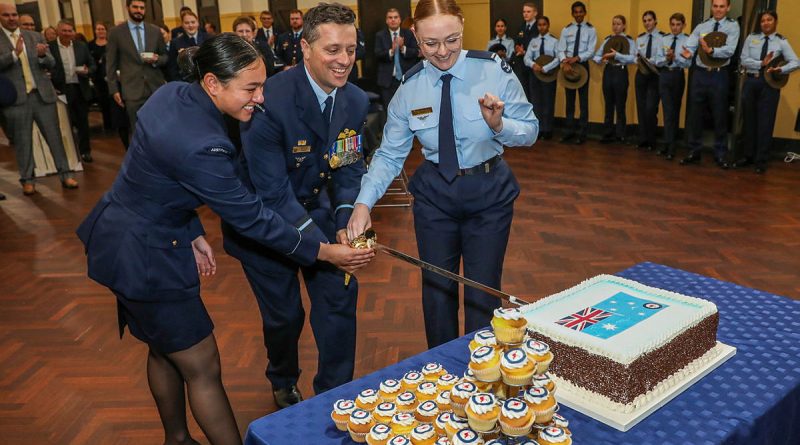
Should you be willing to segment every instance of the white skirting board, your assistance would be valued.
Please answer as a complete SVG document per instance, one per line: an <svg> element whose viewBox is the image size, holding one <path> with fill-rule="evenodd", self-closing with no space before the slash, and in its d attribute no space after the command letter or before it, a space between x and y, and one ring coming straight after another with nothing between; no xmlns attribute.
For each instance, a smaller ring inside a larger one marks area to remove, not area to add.
<svg viewBox="0 0 800 445"><path fill-rule="evenodd" d="M570 390L570 385L556 375L551 376L556 384L556 391L555 395L558 402L592 418L623 432L631 428L708 374L736 354L736 348L722 343L718 342L712 350L716 353L716 357L702 365L679 380L673 387L640 406L635 410L629 413L616 412L595 402L579 395L575 392Z"/></svg>

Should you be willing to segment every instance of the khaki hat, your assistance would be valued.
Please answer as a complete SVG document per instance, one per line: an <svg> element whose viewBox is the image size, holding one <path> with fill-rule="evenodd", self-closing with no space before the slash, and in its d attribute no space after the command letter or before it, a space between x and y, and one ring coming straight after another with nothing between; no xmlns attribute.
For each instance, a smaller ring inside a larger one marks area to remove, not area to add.
<svg viewBox="0 0 800 445"><path fill-rule="evenodd" d="M764 75L764 79L767 84L771 87L775 89L780 89L785 86L788 82L789 74L787 73L767 72L765 69ZM784 59L783 55L779 55L779 56L773 59L768 65L768 67L780 67L786 64L788 62Z"/></svg>
<svg viewBox="0 0 800 445"><path fill-rule="evenodd" d="M534 74L540 81L548 83L556 80L559 70L558 66L549 72L539 72L533 71ZM541 55L533 62L538 65L544 67L545 66L554 60L553 56L548 55Z"/></svg>
<svg viewBox="0 0 800 445"><path fill-rule="evenodd" d="M717 58L708 54L699 47L697 52L701 61L709 68L715 68L720 67L728 61L728 58ZM717 31L706 34L703 38L710 47L717 48L724 46L727 40L727 34L719 31Z"/></svg>
<svg viewBox="0 0 800 445"><path fill-rule="evenodd" d="M618 53L627 54L630 49L630 43L628 39L624 36L620 35L614 35L609 38L605 43L602 51L603 55L610 53L613 50ZM609 62L611 64L617 65L620 63L612 58Z"/></svg>
<svg viewBox="0 0 800 445"><path fill-rule="evenodd" d="M584 66L578 63L572 64L572 71L568 73L563 69L558 70L558 80L565 88L572 89L578 89L584 86L588 80L588 71Z"/></svg>
<svg viewBox="0 0 800 445"><path fill-rule="evenodd" d="M636 60L637 64L638 72L643 75L650 75L652 74L659 75L659 71L657 67L648 59L637 54Z"/></svg>

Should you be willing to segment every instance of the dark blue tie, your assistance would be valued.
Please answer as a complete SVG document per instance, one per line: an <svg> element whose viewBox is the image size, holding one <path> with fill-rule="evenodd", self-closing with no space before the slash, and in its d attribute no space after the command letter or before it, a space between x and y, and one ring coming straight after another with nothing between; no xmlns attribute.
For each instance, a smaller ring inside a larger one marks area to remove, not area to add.
<svg viewBox="0 0 800 445"><path fill-rule="evenodd" d="M767 37L766 35L761 49L760 60L764 61L763 60L766 58L768 51L769 39L768 35Z"/></svg>
<svg viewBox="0 0 800 445"><path fill-rule="evenodd" d="M331 119L333 104L333 98L332 96L328 96L325 101L325 105L323 110L322 112L324 122L325 120L326 125L330 123Z"/></svg>
<svg viewBox="0 0 800 445"><path fill-rule="evenodd" d="M714 27L713 31L716 32L719 30L719 25L720 25L718 21L716 21Z"/></svg>
<svg viewBox="0 0 800 445"><path fill-rule="evenodd" d="M675 52L677 43L677 37L675 34L673 37L673 40L670 47L674 56ZM671 65L675 64L674 63L674 57L673 60L670 64Z"/></svg>
<svg viewBox="0 0 800 445"><path fill-rule="evenodd" d="M450 74L445 74L441 76L442 83L441 108L439 115L439 172L446 181L452 182L458 174L459 167L457 158L455 138L453 124L453 118L450 89L452 77L454 77Z"/></svg>
<svg viewBox="0 0 800 445"><path fill-rule="evenodd" d="M581 30L581 26L579 23L577 32L575 36L575 40L573 49L573 53L572 55L573 57L577 57L579 53L579 49Z"/></svg>
<svg viewBox="0 0 800 445"><path fill-rule="evenodd" d="M540 52L539 55L541 56L545 54L545 38L543 35L541 38Z"/></svg>
<svg viewBox="0 0 800 445"><path fill-rule="evenodd" d="M651 57L652 43L652 34L649 34L647 44L645 57L648 59L652 58Z"/></svg>

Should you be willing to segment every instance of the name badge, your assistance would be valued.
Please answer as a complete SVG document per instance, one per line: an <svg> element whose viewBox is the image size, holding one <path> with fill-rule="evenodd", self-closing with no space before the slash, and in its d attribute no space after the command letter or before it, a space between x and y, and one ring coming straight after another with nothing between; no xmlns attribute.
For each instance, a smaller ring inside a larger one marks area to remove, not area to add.
<svg viewBox="0 0 800 445"><path fill-rule="evenodd" d="M296 154L297 153L307 153L311 152L312 146L308 145L301 145L297 146L292 147L292 153Z"/></svg>
<svg viewBox="0 0 800 445"><path fill-rule="evenodd" d="M425 116L431 114L433 111L432 107L424 107L426 108L422 108L416 109L411 111L412 116L417 117Z"/></svg>

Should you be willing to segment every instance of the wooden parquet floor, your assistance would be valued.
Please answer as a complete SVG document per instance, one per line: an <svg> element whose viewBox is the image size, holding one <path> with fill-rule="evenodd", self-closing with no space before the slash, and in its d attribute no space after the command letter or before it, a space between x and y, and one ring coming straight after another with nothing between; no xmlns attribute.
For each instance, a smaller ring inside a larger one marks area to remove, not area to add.
<svg viewBox="0 0 800 445"><path fill-rule="evenodd" d="M800 166L775 161L767 175L757 176L751 171L720 171L706 158L702 166L682 167L633 148L590 143L578 148L545 142L529 150L512 150L506 154L521 184L504 274L504 290L532 299L546 296L599 273L612 273L646 260L665 264L793 298L800 299ZM0 444L159 444L163 438L155 408L147 388L144 363L145 347L127 335L121 340L117 337L114 299L109 292L86 277L85 258L73 230L114 179L124 152L115 136L97 134L93 141L95 161L78 178L81 184L77 191L63 191L55 177L39 181L39 194L29 199L21 195L12 149L0 145L0 190L9 197L0 204ZM206 209L200 212L218 257L219 273L203 282L203 298L213 317L222 358L224 380L242 433L251 421L276 409L263 373L265 362L257 307L238 263L222 252L218 219ZM412 267L381 256L359 276L361 283L357 377L424 350L425 344L419 300L420 274ZM379 208L374 215L374 224L383 244L416 254L410 208ZM316 351L308 326L302 341L302 391L310 396ZM193 434L202 439L202 432L192 423ZM409 164L419 163L418 152Z"/></svg>

